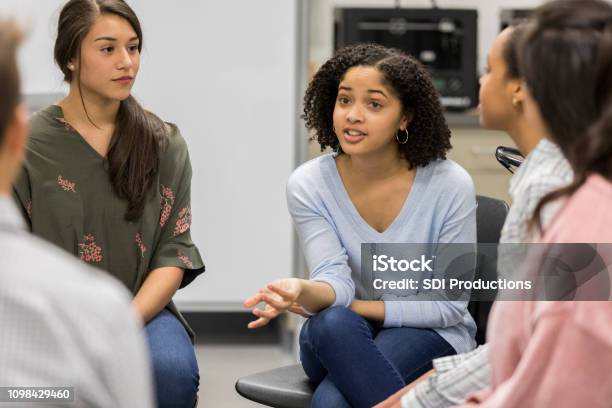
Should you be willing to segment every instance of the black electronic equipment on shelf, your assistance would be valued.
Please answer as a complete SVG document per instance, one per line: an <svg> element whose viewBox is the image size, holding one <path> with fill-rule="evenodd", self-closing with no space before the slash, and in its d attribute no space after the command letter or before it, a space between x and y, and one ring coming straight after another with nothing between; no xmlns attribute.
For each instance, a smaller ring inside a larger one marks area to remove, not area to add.
<svg viewBox="0 0 612 408"><path fill-rule="evenodd" d="M477 17L477 10L456 9L354 8L336 9L335 34L335 43L336 49L347 45L371 42L400 49L419 59L430 71L435 85L441 95L441 103L448 109L467 109L477 105Z"/></svg>

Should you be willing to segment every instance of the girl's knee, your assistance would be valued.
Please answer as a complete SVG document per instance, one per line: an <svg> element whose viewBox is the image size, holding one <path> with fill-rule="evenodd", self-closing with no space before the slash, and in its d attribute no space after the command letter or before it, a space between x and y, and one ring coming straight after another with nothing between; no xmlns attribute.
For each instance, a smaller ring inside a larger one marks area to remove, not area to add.
<svg viewBox="0 0 612 408"><path fill-rule="evenodd" d="M351 310L342 306L336 306L327 309L310 318L309 329L312 335L318 337L323 337L327 338L335 336L342 336L346 334L354 333L354 331L359 324L363 324L363 319Z"/></svg>

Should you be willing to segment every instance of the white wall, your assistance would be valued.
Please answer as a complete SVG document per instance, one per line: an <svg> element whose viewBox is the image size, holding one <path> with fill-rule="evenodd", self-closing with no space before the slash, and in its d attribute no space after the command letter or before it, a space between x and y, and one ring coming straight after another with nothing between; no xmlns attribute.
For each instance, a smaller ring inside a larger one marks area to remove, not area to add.
<svg viewBox="0 0 612 408"><path fill-rule="evenodd" d="M311 33L310 61L319 66L333 54L333 8L338 7L395 7L396 2L392 0L311 0L310 34ZM499 30L499 13L501 9L508 8L516 9L527 8L533 8L543 3L543 0L437 0L436 2L439 8L455 8L474 9L478 10L478 55L477 68L481 71L486 62L486 54ZM429 8L432 4L430 0L400 0L401 7L408 8Z"/></svg>
<svg viewBox="0 0 612 408"><path fill-rule="evenodd" d="M194 222L192 233L207 265L207 273L177 295L179 303L191 309L234 309L270 279L292 275L294 263L293 231L285 202L285 183L296 163L300 70L296 61L300 51L298 15L300 0L241 0L225 1L183 0L175 2L132 0L131 4L140 18L144 33L144 46L140 73L133 93L147 108L166 120L177 124L188 143L193 167L192 202ZM20 58L25 93L55 93L64 89L58 69L53 65L52 52L59 9L64 2L59 0L1 0L0 13L11 13L30 26L30 35L21 52Z"/></svg>
<svg viewBox="0 0 612 408"><path fill-rule="evenodd" d="M297 2L285 0L181 1L171 2L140 0L133 2L144 27L145 45L143 67L135 92L151 110L178 124L189 142L194 174L192 185L194 216L193 236L201 251L207 266L205 275L177 295L178 301L192 303L188 308L215 307L223 309L234 308L269 280L291 275L293 263L292 228L285 202L285 186L287 178L294 167L297 111L296 83L298 79L296 65L297 41L296 34Z"/></svg>
<svg viewBox="0 0 612 408"><path fill-rule="evenodd" d="M22 89L25 94L54 93L64 93L67 89L62 80L62 76L58 68L53 63L53 46L56 34L57 24L60 9L63 2L55 0L1 0L0 5L0 16L9 16L16 17L19 22L24 25L27 32L27 38L20 50L20 67L22 74Z"/></svg>

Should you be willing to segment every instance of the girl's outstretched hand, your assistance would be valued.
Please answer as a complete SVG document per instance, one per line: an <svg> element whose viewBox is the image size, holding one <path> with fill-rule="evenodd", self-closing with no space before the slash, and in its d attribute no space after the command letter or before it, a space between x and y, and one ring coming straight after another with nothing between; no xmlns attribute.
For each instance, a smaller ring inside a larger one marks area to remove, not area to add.
<svg viewBox="0 0 612 408"><path fill-rule="evenodd" d="M246 308L253 308L252 313L259 318L249 323L248 328L256 328L264 326L283 312L294 308L294 304L300 295L302 290L301 280L297 278L289 278L270 282L255 295L245 300L243 306ZM261 302L265 303L265 309L260 309L255 307Z"/></svg>

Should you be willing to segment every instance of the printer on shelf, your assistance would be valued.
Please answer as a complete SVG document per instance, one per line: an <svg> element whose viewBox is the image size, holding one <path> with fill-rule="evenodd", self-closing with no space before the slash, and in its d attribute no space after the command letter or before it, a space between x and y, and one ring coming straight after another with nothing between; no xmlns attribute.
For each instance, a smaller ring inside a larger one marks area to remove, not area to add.
<svg viewBox="0 0 612 408"><path fill-rule="evenodd" d="M335 21L335 49L357 43L371 42L400 49L415 57L429 69L435 86L440 93L442 105L447 109L462 110L477 106L478 79L477 68L477 10L455 9L355 8L341 8L336 10Z"/></svg>

